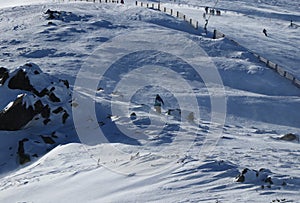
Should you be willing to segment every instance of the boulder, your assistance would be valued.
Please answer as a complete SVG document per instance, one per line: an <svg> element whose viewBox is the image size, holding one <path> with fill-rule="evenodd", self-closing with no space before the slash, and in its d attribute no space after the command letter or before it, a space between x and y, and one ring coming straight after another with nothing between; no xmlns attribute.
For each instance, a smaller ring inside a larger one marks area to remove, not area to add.
<svg viewBox="0 0 300 203"><path fill-rule="evenodd" d="M1 106L8 104L1 112L0 108L0 130L19 130L26 125L35 117L35 120L42 118L42 124L46 125L51 121L55 120L65 124L70 115L71 101L71 93L69 89L69 82L66 80L59 79L45 73L35 64L29 63L9 73L8 69L0 68L0 94L4 95L7 94L13 95L15 91L15 99L8 100L2 99L6 103ZM8 80L8 84L4 82Z"/></svg>
<svg viewBox="0 0 300 203"><path fill-rule="evenodd" d="M0 85L3 85L9 77L9 72L6 68L0 67Z"/></svg>
<svg viewBox="0 0 300 203"><path fill-rule="evenodd" d="M21 95L10 105L6 108L0 112L0 130L10 130L10 131L14 130L18 130L22 128L24 126L30 121L31 121L36 114L33 108L32 107L26 108L26 104L23 104L23 99L25 95Z"/></svg>
<svg viewBox="0 0 300 203"><path fill-rule="evenodd" d="M286 134L279 138L281 140L289 141L293 141L298 140L299 142L299 137L296 135L291 133L287 133L289 134Z"/></svg>
<svg viewBox="0 0 300 203"><path fill-rule="evenodd" d="M17 89L29 91L33 91L34 88L33 87L30 83L30 81L24 70L20 69L19 69L17 73L9 80L8 87L11 89Z"/></svg>

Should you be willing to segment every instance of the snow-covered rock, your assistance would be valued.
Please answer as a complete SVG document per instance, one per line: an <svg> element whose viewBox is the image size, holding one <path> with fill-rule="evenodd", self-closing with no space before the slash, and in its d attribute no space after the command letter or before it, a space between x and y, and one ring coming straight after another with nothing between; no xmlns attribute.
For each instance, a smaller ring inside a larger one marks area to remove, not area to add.
<svg viewBox="0 0 300 203"><path fill-rule="evenodd" d="M236 178L236 182L239 182L249 184L257 185L261 187L261 189L270 188L274 185L274 186L279 187L286 186L287 184L286 180L285 180L282 178L273 178L272 175L274 176L274 174L268 169L260 168L262 169L257 170L246 168L242 170L242 171Z"/></svg>
<svg viewBox="0 0 300 203"><path fill-rule="evenodd" d="M70 114L70 109L71 93L69 89L68 81L59 79L42 72L42 71L36 64L28 63L9 73L5 68L0 69L1 83L0 89L1 95L10 95L10 97L1 99L0 107L6 105L0 113L0 130L18 130L24 127L32 120L42 120L43 125L46 125L53 120L60 120L61 123L65 123Z"/></svg>

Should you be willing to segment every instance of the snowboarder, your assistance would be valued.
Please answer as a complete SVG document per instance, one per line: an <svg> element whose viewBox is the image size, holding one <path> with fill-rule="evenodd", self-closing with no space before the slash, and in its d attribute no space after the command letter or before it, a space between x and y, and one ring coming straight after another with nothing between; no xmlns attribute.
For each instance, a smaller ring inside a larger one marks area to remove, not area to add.
<svg viewBox="0 0 300 203"><path fill-rule="evenodd" d="M266 29L263 29L263 34L264 32L265 36L268 36L267 31Z"/></svg>
<svg viewBox="0 0 300 203"><path fill-rule="evenodd" d="M159 95L160 94L157 94L155 100L154 107L156 112L160 114L161 114L161 106L164 105L164 101L162 99Z"/></svg>
<svg viewBox="0 0 300 203"><path fill-rule="evenodd" d="M121 0L120 3L123 4L124 4L124 0Z"/></svg>

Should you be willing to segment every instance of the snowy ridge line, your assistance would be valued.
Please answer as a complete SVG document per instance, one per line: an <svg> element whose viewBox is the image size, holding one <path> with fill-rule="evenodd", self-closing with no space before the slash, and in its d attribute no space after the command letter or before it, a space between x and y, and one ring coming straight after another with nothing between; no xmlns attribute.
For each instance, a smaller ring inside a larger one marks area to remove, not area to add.
<svg viewBox="0 0 300 203"><path fill-rule="evenodd" d="M115 3L119 4L117 3L123 3L121 2L125 3L121 0L120 1L118 0L53 0L53 2L84 2L99 3Z"/></svg>
<svg viewBox="0 0 300 203"><path fill-rule="evenodd" d="M261 56L245 47L241 45L236 41L228 37L228 36L221 32L215 29L213 33L213 39L226 38L232 42L233 42L239 46L241 46L245 48L248 52L252 54L262 62L266 64L267 67L273 70L281 76L284 77L292 82L292 84L299 88L300 88L300 80L296 78L293 74L287 71L282 67L275 63ZM197 30L199 29L199 22L191 18L189 18L184 14L178 11L164 7L162 7L160 3L152 3L154 2L148 3L136 1L134 5L144 7L151 9L155 9L170 15L179 19L181 19L187 22L194 28Z"/></svg>
<svg viewBox="0 0 300 203"><path fill-rule="evenodd" d="M266 64L267 67L273 70L281 76L292 82L292 84L296 86L298 88L300 88L300 80L297 78L291 73L287 71L282 67L275 63L261 56L245 47L241 45L236 41L229 37L223 33L215 29L213 32L213 39L226 38L232 42L233 42L239 46L241 46L245 48L248 52L252 54L262 62ZM194 29L198 30L199 28L199 22L178 11L166 7L162 7L160 3L147 2L143 2L135 1L135 5L138 6L156 10L160 11L177 18L185 21L189 23ZM122 0L52 0L55 2L82 2L103 3L124 3L124 1Z"/></svg>
<svg viewBox="0 0 300 203"><path fill-rule="evenodd" d="M166 7L161 6L161 4L160 3L156 3L150 2L152 3L142 2L136 1L135 4L137 6L144 7L146 8L158 10L165 13L177 18L183 20L187 22L194 28L197 30L198 30L199 26L199 22L178 11L173 10L175 9L170 9Z"/></svg>

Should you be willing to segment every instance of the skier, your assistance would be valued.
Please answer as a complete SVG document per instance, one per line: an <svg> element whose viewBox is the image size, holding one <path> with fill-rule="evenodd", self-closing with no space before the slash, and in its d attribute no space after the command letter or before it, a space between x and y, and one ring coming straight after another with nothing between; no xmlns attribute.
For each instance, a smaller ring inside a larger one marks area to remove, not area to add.
<svg viewBox="0 0 300 203"><path fill-rule="evenodd" d="M267 30L265 29L263 29L263 34L264 32L265 36L269 36L267 34Z"/></svg>
<svg viewBox="0 0 300 203"><path fill-rule="evenodd" d="M165 104L164 103L162 99L159 95L160 94L157 94L155 100L154 107L157 113L161 114L161 106Z"/></svg>

